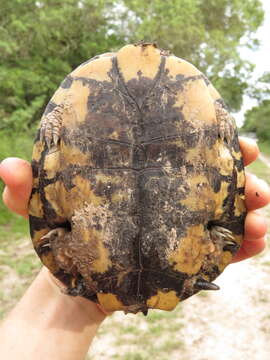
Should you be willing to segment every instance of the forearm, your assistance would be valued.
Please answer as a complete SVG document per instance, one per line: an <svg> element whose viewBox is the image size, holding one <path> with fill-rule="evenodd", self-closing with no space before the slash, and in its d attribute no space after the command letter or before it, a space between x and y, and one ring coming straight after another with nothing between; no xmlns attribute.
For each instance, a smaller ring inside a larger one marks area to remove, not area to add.
<svg viewBox="0 0 270 360"><path fill-rule="evenodd" d="M0 359L16 360L19 358L22 360L30 360L35 359L46 360L51 359L58 360L79 360L84 359L90 344L100 324L104 320L105 316L94 303L81 298L74 298L61 293L54 283L50 279L48 271L44 268L37 277L23 297L4 322L0 329Z"/></svg>

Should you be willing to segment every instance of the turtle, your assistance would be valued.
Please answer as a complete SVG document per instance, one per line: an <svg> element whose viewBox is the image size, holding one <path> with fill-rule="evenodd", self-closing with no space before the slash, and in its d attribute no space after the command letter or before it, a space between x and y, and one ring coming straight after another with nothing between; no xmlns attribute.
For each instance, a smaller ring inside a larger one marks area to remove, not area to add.
<svg viewBox="0 0 270 360"><path fill-rule="evenodd" d="M218 290L219 286L212 282L232 260L242 243L246 211L244 201L245 175L235 122L220 95L205 75L189 62L163 50L153 43L127 44L118 51L96 56L80 65L65 78L45 109L35 140L32 159L33 187L29 205L30 230L34 248L42 262L65 287L65 294L84 297L101 305L105 311L122 311L135 314L141 312L146 315L149 309L173 310L179 302L203 290Z"/></svg>

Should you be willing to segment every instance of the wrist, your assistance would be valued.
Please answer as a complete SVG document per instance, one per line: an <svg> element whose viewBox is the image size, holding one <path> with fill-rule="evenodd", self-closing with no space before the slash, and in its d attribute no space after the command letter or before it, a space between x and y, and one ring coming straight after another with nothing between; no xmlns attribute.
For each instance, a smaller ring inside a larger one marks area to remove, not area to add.
<svg viewBox="0 0 270 360"><path fill-rule="evenodd" d="M47 268L43 267L39 275L43 278L43 281L45 281L50 289L53 299L57 302L61 303L62 310L68 313L71 311L76 313L77 320L80 315L84 320L87 319L92 323L101 324L108 314L105 313L99 305L91 301L86 299L79 296L72 296L65 294L65 286L57 279L53 276Z"/></svg>
<svg viewBox="0 0 270 360"><path fill-rule="evenodd" d="M84 359L90 344L96 334L98 328L106 316L99 308L98 305L86 299L79 297L74 297L64 294L57 285L53 277L46 268L43 268L33 282L20 301L6 319L0 328L0 358L14 360L19 358L22 360L38 358L41 360L53 359L70 360L79 360Z"/></svg>

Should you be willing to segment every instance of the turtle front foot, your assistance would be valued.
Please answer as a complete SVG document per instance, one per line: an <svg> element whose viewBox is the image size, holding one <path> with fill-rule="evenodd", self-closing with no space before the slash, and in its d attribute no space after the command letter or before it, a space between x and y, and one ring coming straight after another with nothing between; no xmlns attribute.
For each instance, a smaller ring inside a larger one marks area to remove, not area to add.
<svg viewBox="0 0 270 360"><path fill-rule="evenodd" d="M229 230L221 226L215 225L211 227L210 231L211 239L212 237L214 243L222 245L223 251L230 251L234 253L238 250L240 246L236 242L232 232Z"/></svg>
<svg viewBox="0 0 270 360"><path fill-rule="evenodd" d="M65 228L61 227L58 227L48 232L46 235L42 236L40 240L45 243L44 244L40 246L50 246L50 245L54 240L58 239L62 239L66 236L68 232Z"/></svg>

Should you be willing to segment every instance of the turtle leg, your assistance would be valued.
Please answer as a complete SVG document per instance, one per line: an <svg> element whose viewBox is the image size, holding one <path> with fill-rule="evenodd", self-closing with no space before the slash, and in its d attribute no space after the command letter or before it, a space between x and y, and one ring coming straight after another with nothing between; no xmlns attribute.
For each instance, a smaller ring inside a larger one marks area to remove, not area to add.
<svg viewBox="0 0 270 360"><path fill-rule="evenodd" d="M60 104L55 107L49 114L45 116L41 119L40 132L40 139L41 141L45 141L50 152L56 151L60 136L60 129L61 131L63 113L65 108L64 104Z"/></svg>
<svg viewBox="0 0 270 360"><path fill-rule="evenodd" d="M226 142L229 144L232 142L234 135L235 122L234 119L222 105L222 104L216 101L214 104L218 123L218 130L219 136L221 140Z"/></svg>
<svg viewBox="0 0 270 360"><path fill-rule="evenodd" d="M63 291L65 293L72 296L83 296L88 295L88 298L91 294L87 293L85 282L83 278L79 272L74 260L75 257L72 251L71 245L72 241L72 232L62 227L51 230L40 239L43 243L42 247L49 247L51 250L56 263L60 269L57 273L52 274L59 279L67 286Z"/></svg>
<svg viewBox="0 0 270 360"><path fill-rule="evenodd" d="M58 228L53 229L43 236L42 236L41 240L44 240L44 243L50 243L57 238L64 238L65 236L68 232L69 231L62 227L58 227Z"/></svg>
<svg viewBox="0 0 270 360"><path fill-rule="evenodd" d="M70 272L73 266L72 261L72 255L69 250L68 245L71 239L71 232L62 227L54 229L50 231L45 235L41 239L41 247L47 247L51 248L53 254L56 262L59 267L65 271Z"/></svg>

